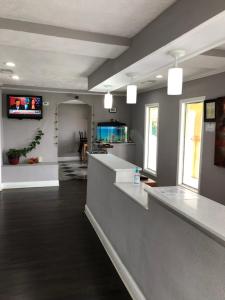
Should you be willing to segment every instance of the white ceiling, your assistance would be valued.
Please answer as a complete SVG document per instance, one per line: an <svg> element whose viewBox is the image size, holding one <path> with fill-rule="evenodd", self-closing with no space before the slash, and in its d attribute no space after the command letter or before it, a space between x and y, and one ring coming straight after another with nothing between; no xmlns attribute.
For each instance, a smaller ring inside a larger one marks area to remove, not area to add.
<svg viewBox="0 0 225 300"><path fill-rule="evenodd" d="M50 87L68 89L83 89L87 90L88 87L87 76L90 72L100 66L104 61L104 59L92 57L75 55L64 53L21 48L17 47L0 46L0 66L1 68L5 67L3 62L12 61L16 63L16 67L13 71L20 76L20 80L15 82L9 76L0 76L0 82L4 84L16 84L43 87Z"/></svg>
<svg viewBox="0 0 225 300"><path fill-rule="evenodd" d="M222 73L220 72L225 72L225 57L214 56L202 54L192 58L182 63L180 63L180 67L182 67L184 71L184 82L189 81L195 79L201 78L215 74ZM142 81L137 81L138 91L141 92L159 88L167 86L167 79L168 67L157 70L157 72L153 72L149 77ZM122 92L126 92L126 86L123 86L116 91ZM155 78L159 74L164 77L160 79Z"/></svg>
<svg viewBox="0 0 225 300"><path fill-rule="evenodd" d="M216 48L220 50L225 50L225 44L222 45L218 47Z"/></svg>
<svg viewBox="0 0 225 300"><path fill-rule="evenodd" d="M43 1L39 0L0 0L0 17L19 20L64 27L78 30L94 32L127 37L132 37L164 11L167 8L177 1L175 0L118 0L114 1L104 0L46 0Z"/></svg>
<svg viewBox="0 0 225 300"><path fill-rule="evenodd" d="M225 11L218 15L179 37L168 44L147 56L118 73L102 82L93 88L92 91L99 92L105 92L105 85L110 85L112 91L126 91L126 85L132 82L137 84L140 92L166 86L168 68L174 64L174 59L167 53L173 49L182 49L186 50L186 54L180 61L180 65L184 67L184 80L187 81L223 72L225 72L225 54L222 50L221 55L217 52L216 56L208 55L199 55L211 49L218 48L224 49L225 37L225 31L220 29L225 27ZM130 79L127 75L129 73L135 73L134 79ZM163 79L157 79L156 75L161 74L163 75Z"/></svg>
<svg viewBox="0 0 225 300"><path fill-rule="evenodd" d="M92 34L91 38L76 38L70 36L50 34L44 31L42 26L42 32L29 30L5 29L0 29L0 68L3 68L6 61L12 61L16 63L16 68L12 70L21 77L19 81L13 81L10 76L0 74L0 84L28 86L77 90L88 90L88 76L97 69L108 59L113 59L118 57L128 48L128 44L118 43L109 36L102 36L98 37ZM47 0L43 1L29 0L10 0L6 1L0 0L0 17L14 20L27 21L39 24L58 26L64 28L117 36L131 38L177 0L121 0L111 1L101 0ZM172 59L167 54L168 50L179 48L187 50L187 55L181 63L184 68L185 81L225 71L225 56L199 55L204 49L209 50L216 44L218 49L225 50L225 33L220 29L225 27L224 15L220 15L220 20L214 19L208 27L208 23L185 34L178 39L160 49L119 73L94 88L95 93L105 91L104 84L113 84L113 90L124 91L129 80L126 75L129 72L135 72L139 75L135 79L140 91L158 88L166 85L168 66L172 64ZM155 76L159 73L163 75L163 79L156 79Z"/></svg>
<svg viewBox="0 0 225 300"><path fill-rule="evenodd" d="M112 59L118 56L127 49L127 47L118 45L100 43L96 43L89 41L79 40L60 37L51 36L40 34L9 30L4 29L0 29L0 46L4 45L23 48L28 49L32 49L40 51L49 51L61 53L76 54L76 55L92 57L101 58L110 58Z"/></svg>
<svg viewBox="0 0 225 300"><path fill-rule="evenodd" d="M14 20L14 27L0 27L0 68L4 67L4 63L8 61L12 61L16 63L16 68L12 70L21 77L19 81L13 81L10 76L0 74L0 84L4 84L68 89L77 90L88 90L88 76L98 68L108 59L113 59L119 56L128 48L128 44L120 42L120 37L131 37L137 33L160 14L168 7L173 4L176 0L118 0L114 1L98 0L47 0L43 1L31 0L0 0L0 18L5 18ZM84 37L77 35L77 30L92 32L91 35L87 33ZM46 26L35 28L24 22L26 21ZM52 25L64 28L64 31L59 28L54 29L48 27ZM24 21L18 25L15 21ZM107 36L100 36L97 34L107 34ZM116 35L114 39L108 35Z"/></svg>

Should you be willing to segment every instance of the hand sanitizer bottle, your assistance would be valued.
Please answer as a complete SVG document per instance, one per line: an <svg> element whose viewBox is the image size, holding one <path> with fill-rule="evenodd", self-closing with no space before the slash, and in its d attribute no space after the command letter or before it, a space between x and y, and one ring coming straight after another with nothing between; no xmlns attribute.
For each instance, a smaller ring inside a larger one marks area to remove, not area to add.
<svg viewBox="0 0 225 300"><path fill-rule="evenodd" d="M135 168L134 171L134 184L140 184L140 173L138 168Z"/></svg>

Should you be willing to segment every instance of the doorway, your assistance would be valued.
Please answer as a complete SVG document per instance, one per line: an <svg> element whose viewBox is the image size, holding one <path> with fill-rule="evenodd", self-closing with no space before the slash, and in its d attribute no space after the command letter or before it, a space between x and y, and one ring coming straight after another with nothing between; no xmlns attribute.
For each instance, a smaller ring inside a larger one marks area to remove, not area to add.
<svg viewBox="0 0 225 300"><path fill-rule="evenodd" d="M179 151L178 174L178 184L192 189L199 192L200 178L202 147L203 127L204 97L192 99L181 101L180 118Z"/></svg>
<svg viewBox="0 0 225 300"><path fill-rule="evenodd" d="M59 104L57 109L58 111L58 130L57 134L58 138L58 150L59 172L59 180L62 181L74 180L79 179L79 180L87 178L87 159L81 159L81 157L84 158L84 148L84 143L80 143L85 140L85 154L88 147L87 145L89 141L90 132L91 116L91 106L81 101L77 100L70 100Z"/></svg>

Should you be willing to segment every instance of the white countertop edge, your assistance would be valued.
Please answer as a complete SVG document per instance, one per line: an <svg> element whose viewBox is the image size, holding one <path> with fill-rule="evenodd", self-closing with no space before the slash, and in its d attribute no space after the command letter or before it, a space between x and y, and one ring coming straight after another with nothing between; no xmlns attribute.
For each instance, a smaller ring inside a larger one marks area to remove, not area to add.
<svg viewBox="0 0 225 300"><path fill-rule="evenodd" d="M130 171L136 168L138 168L140 172L143 169L139 167L120 158L112 154L92 154L88 153L88 157L89 156L100 162L101 164L110 169L116 172ZM108 155L112 156L116 159L121 160L127 163L128 165L128 167L126 168L113 168L113 166L111 166L106 163L102 160L101 160L95 155Z"/></svg>
<svg viewBox="0 0 225 300"><path fill-rule="evenodd" d="M132 168L126 168L128 169L124 168L126 169L113 168L115 169L111 168L111 169L117 172L128 171L133 171L133 169L138 168L139 172L140 171L143 169L137 166L135 168L135 166ZM105 166L107 166L106 164Z"/></svg>
<svg viewBox="0 0 225 300"><path fill-rule="evenodd" d="M157 190L153 190L155 189L154 187L150 189L148 187L144 189L149 194L153 196L156 200L160 202L165 206L166 206L177 213L185 218L185 219L190 220L191 223L194 224L207 233L223 242L224 247L225 245L225 214L224 217L224 223L222 227L223 229L224 227L224 232L219 232L219 230L214 228L213 228L212 224L211 226L204 221L203 221L179 208L176 205L176 203L171 202L170 203L168 198L164 197L161 193L157 193ZM203 201L204 198L207 201L213 202L213 204L220 206L223 208L225 207L223 205L205 197L199 195ZM185 188L178 186L178 188L185 189ZM184 200L179 200L184 202ZM216 216L213 217L216 218ZM150 203L149 206L151 205Z"/></svg>
<svg viewBox="0 0 225 300"><path fill-rule="evenodd" d="M148 196L147 192L145 190L145 186L146 184L141 182L139 185L135 185L134 183L114 183L114 186L122 192L128 196L138 204L147 210L149 209ZM134 192L140 192L140 189L142 194L141 194L137 197Z"/></svg>
<svg viewBox="0 0 225 300"><path fill-rule="evenodd" d="M107 142L107 144L114 145L136 145L136 143L132 142ZM100 143L94 142L95 145L100 145Z"/></svg>

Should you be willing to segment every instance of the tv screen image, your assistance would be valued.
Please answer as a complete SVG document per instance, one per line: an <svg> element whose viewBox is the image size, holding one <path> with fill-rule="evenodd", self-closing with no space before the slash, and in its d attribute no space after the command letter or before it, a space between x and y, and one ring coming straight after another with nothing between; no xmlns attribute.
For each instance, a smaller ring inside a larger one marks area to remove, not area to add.
<svg viewBox="0 0 225 300"><path fill-rule="evenodd" d="M24 118L31 119L41 119L42 117L42 97L40 96L23 96L9 95L7 96L8 106L8 117L11 118L16 118L20 119Z"/></svg>

